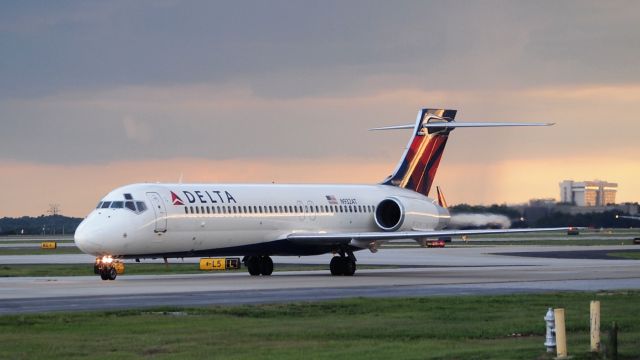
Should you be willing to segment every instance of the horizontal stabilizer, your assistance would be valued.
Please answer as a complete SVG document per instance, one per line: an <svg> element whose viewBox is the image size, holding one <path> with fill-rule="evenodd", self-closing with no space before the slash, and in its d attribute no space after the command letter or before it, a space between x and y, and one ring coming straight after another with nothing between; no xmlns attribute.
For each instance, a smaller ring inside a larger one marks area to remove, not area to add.
<svg viewBox="0 0 640 360"><path fill-rule="evenodd" d="M415 124L409 124L405 125L401 125L391 126L372 128L368 130L370 131L383 130L388 130L407 129L411 129L415 128Z"/></svg>
<svg viewBox="0 0 640 360"><path fill-rule="evenodd" d="M526 123L504 122L458 122L452 121L450 122L439 122L425 123L421 126L424 128L448 128L471 127L501 127L524 126L550 126L555 124L553 123Z"/></svg>
<svg viewBox="0 0 640 360"><path fill-rule="evenodd" d="M440 129L466 128L479 127L503 127L526 126L551 126L555 123L528 123L506 122L460 122L451 121L447 122L437 122L423 123L421 128ZM370 131L381 130L414 129L416 124L407 124L405 125L400 125L380 127L369 129Z"/></svg>

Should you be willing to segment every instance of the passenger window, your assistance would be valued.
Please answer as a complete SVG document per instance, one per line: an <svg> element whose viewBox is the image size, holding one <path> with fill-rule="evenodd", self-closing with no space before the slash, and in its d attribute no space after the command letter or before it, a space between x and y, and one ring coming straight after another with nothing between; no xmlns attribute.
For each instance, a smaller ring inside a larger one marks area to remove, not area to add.
<svg viewBox="0 0 640 360"><path fill-rule="evenodd" d="M190 208L190 213L193 214L194 213L194 209L192 205Z"/></svg>
<svg viewBox="0 0 640 360"><path fill-rule="evenodd" d="M135 205L133 201L126 201L125 204L125 208L126 208L134 212L136 211Z"/></svg>
<svg viewBox="0 0 640 360"><path fill-rule="evenodd" d="M123 201L114 201L113 203L112 201L110 208L119 209L123 208L124 206L124 205Z"/></svg>
<svg viewBox="0 0 640 360"><path fill-rule="evenodd" d="M199 214L199 209L196 205L195 210L196 210L196 214Z"/></svg>
<svg viewBox="0 0 640 360"><path fill-rule="evenodd" d="M184 209L186 214L188 214L188 209L186 206Z"/></svg>
<svg viewBox="0 0 640 360"><path fill-rule="evenodd" d="M106 209L104 208L109 208L111 203L112 202L106 201L104 203L103 201L101 208Z"/></svg>
<svg viewBox="0 0 640 360"><path fill-rule="evenodd" d="M206 210L207 214L210 214L210 207L208 206L207 205Z"/></svg>

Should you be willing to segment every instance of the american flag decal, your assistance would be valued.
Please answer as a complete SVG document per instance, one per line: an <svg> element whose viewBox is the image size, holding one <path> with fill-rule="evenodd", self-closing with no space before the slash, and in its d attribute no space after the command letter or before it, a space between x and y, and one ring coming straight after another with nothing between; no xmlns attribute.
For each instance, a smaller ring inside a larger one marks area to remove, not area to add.
<svg viewBox="0 0 640 360"><path fill-rule="evenodd" d="M335 196L331 195L326 195L326 198L329 204L336 205L338 204L338 202Z"/></svg>

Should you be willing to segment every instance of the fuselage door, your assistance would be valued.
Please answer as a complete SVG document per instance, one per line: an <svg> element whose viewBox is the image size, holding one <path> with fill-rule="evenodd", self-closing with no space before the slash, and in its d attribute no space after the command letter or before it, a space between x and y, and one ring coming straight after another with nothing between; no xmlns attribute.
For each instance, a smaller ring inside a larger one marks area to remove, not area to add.
<svg viewBox="0 0 640 360"><path fill-rule="evenodd" d="M166 210L163 199L158 193L152 192L147 192L146 194L154 211L156 219L155 226L155 232L167 232L167 215Z"/></svg>

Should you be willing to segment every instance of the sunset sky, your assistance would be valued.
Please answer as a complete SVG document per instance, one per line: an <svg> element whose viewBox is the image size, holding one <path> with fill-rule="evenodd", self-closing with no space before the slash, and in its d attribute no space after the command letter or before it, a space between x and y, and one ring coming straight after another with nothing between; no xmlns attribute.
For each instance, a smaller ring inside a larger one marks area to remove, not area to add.
<svg viewBox="0 0 640 360"><path fill-rule="evenodd" d="M110 189L132 182L183 182L328 183L378 183L394 169L410 135L407 131L369 132L371 127L412 123L420 107L458 109L458 121L555 121L553 128L457 129L449 140L435 183L442 187L449 203L522 203L531 198L559 197L558 183L564 179L587 180L600 179L619 183L617 202L640 200L640 1L628 1L161 1L44 1L0 2L0 217L44 214L50 203L59 203L64 215L84 217Z"/></svg>

